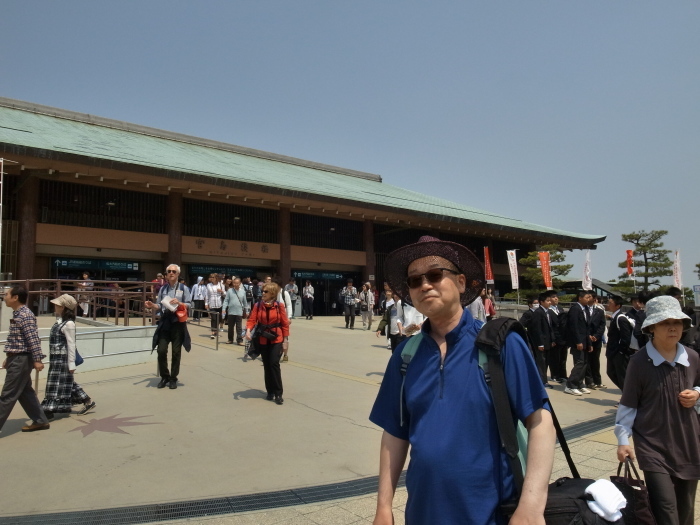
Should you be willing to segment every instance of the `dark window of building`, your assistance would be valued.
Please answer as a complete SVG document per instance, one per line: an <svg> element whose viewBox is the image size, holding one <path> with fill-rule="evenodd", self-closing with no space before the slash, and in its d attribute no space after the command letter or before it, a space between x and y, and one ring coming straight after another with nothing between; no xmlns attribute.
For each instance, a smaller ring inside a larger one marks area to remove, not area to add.
<svg viewBox="0 0 700 525"><path fill-rule="evenodd" d="M293 213L291 214L292 228L292 245L313 247L363 251L363 222L337 218Z"/></svg>
<svg viewBox="0 0 700 525"><path fill-rule="evenodd" d="M278 243L277 229L279 212L275 210L193 199L184 199L184 235L220 239L268 243Z"/></svg>
<svg viewBox="0 0 700 525"><path fill-rule="evenodd" d="M422 236L429 235L445 241L455 242L464 245L473 251L480 260L483 260L483 246L486 245L485 240L480 238L467 236L444 231L433 231L411 228L407 228L395 225L391 225L375 224L374 230L375 242L375 252L380 253L389 253L394 250L406 245L416 243Z"/></svg>
<svg viewBox="0 0 700 525"><path fill-rule="evenodd" d="M2 209L3 220L17 220L17 192L20 178L16 176L4 176L3 181L3 211Z"/></svg>
<svg viewBox="0 0 700 525"><path fill-rule="evenodd" d="M41 180L41 188L39 222L52 224L154 233L165 233L166 197L162 195L123 190L102 186L94 186L49 180Z"/></svg>

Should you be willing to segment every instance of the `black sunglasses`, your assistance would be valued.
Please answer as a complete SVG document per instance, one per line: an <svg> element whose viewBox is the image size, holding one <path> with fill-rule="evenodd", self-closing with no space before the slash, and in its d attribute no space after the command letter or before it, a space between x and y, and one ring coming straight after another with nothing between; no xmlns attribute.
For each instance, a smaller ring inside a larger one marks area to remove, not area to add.
<svg viewBox="0 0 700 525"><path fill-rule="evenodd" d="M167 271L166 269L166 273L180 273L176 270L172 269L168 269Z"/></svg>
<svg viewBox="0 0 700 525"><path fill-rule="evenodd" d="M444 272L446 271L456 275L460 272L447 268L435 268L419 275L409 276L406 280L406 282L411 289L419 288L423 282L423 276L429 283L433 284L441 282L444 277Z"/></svg>

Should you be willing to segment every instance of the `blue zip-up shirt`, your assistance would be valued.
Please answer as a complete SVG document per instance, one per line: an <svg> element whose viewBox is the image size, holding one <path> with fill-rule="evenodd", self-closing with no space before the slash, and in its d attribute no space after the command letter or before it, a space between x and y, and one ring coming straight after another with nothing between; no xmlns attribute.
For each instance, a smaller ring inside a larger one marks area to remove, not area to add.
<svg viewBox="0 0 700 525"><path fill-rule="evenodd" d="M400 423L401 352L404 342L397 347L388 364L381 387L369 419L395 437L409 441L411 448L406 484L408 491L406 525L433 524L447 525L454 524L487 525L504 523L496 507L512 497L514 490L513 478L507 457L501 446L493 404L483 371L479 366L475 339L483 323L474 320L466 308L457 327L446 335L447 353L442 364L439 348L430 335L430 320L426 321L422 328L424 336L407 370L404 395L404 427ZM502 362L512 409L517 418L523 421L532 413L545 406L547 397L529 349L517 334L510 333L502 353Z"/></svg>

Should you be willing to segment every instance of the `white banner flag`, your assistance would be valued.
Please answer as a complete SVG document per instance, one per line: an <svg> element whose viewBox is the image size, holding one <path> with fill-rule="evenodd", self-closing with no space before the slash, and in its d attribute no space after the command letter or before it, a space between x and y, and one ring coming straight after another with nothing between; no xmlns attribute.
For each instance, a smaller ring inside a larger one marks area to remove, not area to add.
<svg viewBox="0 0 700 525"><path fill-rule="evenodd" d="M682 280L681 269L680 256L679 251L675 251L675 255L673 267L674 286L682 290Z"/></svg>
<svg viewBox="0 0 700 525"><path fill-rule="evenodd" d="M519 283L517 267L516 254L515 250L508 250L507 253L508 260L511 276L512 285L512 289L517 290L519 287Z"/></svg>
<svg viewBox="0 0 700 525"><path fill-rule="evenodd" d="M590 250L586 250L586 254L585 259L583 271L582 288L584 290L592 290L591 264L590 259Z"/></svg>

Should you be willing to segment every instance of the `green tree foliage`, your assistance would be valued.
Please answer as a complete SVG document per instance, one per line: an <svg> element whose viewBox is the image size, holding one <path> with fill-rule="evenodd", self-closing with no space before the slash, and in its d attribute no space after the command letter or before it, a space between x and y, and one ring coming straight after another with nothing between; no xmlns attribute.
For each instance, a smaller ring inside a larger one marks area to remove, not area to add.
<svg viewBox="0 0 700 525"><path fill-rule="evenodd" d="M698 278L700 278L700 264L699 262L696 266L696 271L698 275Z"/></svg>
<svg viewBox="0 0 700 525"><path fill-rule="evenodd" d="M550 254L550 266L552 278L552 284L555 289L560 289L564 281L561 277L566 277L573 267L573 264L557 264L564 263L566 256L561 250L558 244L541 245L541 249L534 251L528 253L526 257L519 259L519 263L526 267L522 273L522 277L531 283L532 286L543 290L545 287L541 269L538 265L539 261L539 251L548 251Z"/></svg>
<svg viewBox="0 0 700 525"><path fill-rule="evenodd" d="M649 290L651 286L659 286L661 277L673 275L672 267L673 263L669 257L671 250L663 249L662 238L669 233L665 230L653 230L649 232L643 231L622 234L622 241L634 244L634 274L637 290ZM632 287L632 281L626 273L619 276L621 286ZM619 263L619 268L627 268L627 260Z"/></svg>

